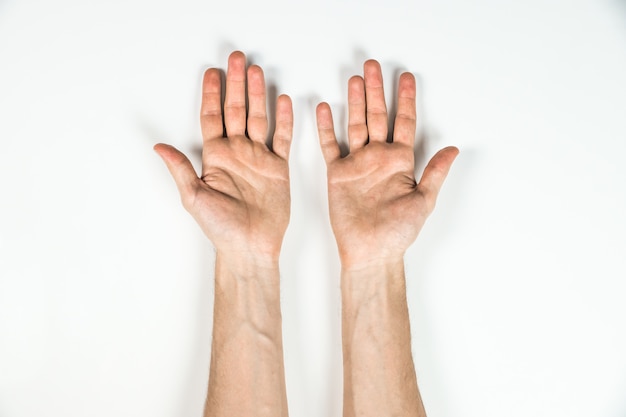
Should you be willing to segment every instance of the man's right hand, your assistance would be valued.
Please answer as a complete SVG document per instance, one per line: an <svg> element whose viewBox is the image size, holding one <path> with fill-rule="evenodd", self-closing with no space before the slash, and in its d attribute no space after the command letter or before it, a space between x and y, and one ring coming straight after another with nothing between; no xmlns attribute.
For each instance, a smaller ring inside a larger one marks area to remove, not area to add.
<svg viewBox="0 0 626 417"><path fill-rule="evenodd" d="M222 114L220 71L214 68L207 70L204 76L202 93L201 124L203 139L202 174L199 178L188 158L170 145L156 144L155 149L165 162L176 183L184 206L191 214L214 245L222 260L233 260L246 259L261 265L272 267L277 264L281 245L289 221L290 209L290 195L288 157L292 138L293 112L290 98L284 94L278 97L276 109L276 127L271 151L267 145L268 126L266 106L266 91L263 72L260 67L253 65L248 68L246 78L246 59L243 53L236 51L229 56L224 107ZM249 105L246 112L246 95Z"/></svg>

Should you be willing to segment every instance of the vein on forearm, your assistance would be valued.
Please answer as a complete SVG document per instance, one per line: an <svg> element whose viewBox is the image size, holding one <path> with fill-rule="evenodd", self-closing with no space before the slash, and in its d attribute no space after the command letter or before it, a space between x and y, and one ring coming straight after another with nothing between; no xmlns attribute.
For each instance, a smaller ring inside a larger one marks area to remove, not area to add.
<svg viewBox="0 0 626 417"><path fill-rule="evenodd" d="M423 410L419 397L411 352L410 331L403 265L399 262L394 264L381 265L362 269L357 271L342 271L342 326L344 361L344 389L345 416L394 415L422 415Z"/></svg>
<svg viewBox="0 0 626 417"><path fill-rule="evenodd" d="M256 415L265 416L287 415L283 358L278 265L267 267L241 262L223 262L218 254L216 264L214 320L210 375L206 411L206 416Z"/></svg>

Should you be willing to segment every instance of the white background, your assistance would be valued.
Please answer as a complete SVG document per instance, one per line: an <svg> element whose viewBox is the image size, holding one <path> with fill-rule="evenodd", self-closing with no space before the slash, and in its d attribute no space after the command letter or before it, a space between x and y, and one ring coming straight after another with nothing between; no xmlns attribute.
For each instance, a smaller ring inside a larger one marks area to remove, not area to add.
<svg viewBox="0 0 626 417"><path fill-rule="evenodd" d="M336 113L338 134L345 138L346 82L350 75L360 73L365 58L381 61L389 100L399 71L413 71L420 81L421 144L419 166L439 148L454 144L462 150L442 191L437 208L406 257L414 358L428 417L625 417L626 413L626 8L625 0L427 1L238 1L0 1L0 417L201 416L207 382L212 320L213 249L180 203L173 181L151 147L157 142L173 143L199 163L199 91L202 71L211 66L225 68L228 53L239 48L264 69L275 94L288 93L294 101L295 133L291 158L292 216L282 255L282 292L287 388L292 417L341 415L339 264L328 220L324 165L317 144L313 107L325 99Z"/></svg>

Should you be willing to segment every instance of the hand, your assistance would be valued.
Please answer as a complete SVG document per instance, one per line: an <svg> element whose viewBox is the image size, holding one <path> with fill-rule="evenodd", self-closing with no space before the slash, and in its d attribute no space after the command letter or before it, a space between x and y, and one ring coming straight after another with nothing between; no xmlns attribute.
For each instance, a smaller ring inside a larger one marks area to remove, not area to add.
<svg viewBox="0 0 626 417"><path fill-rule="evenodd" d="M414 242L426 219L434 208L436 197L458 152L456 147L447 147L436 153L427 165L419 182L415 181L414 144L416 129L416 85L414 76L408 72L401 75L399 81L397 111L392 142L388 142L388 119L384 97L382 75L379 63L373 59L364 63L364 78L355 75L349 80L348 91L349 124L348 133L350 152L343 158L335 136L331 111L328 103L320 103L317 108L317 120L320 143L327 168L330 218L343 267L360 267L402 258L407 248Z"/></svg>
<svg viewBox="0 0 626 417"><path fill-rule="evenodd" d="M285 95L278 96L276 110L276 127L273 139L273 149L269 149L266 143L268 132L265 83L262 69L254 64L247 69L247 98L246 93L246 59L243 53L236 51L229 56L225 96L222 114L220 71L214 68L209 69L204 73L200 122L203 139L202 162L202 175L198 177L191 163L185 155L169 145L158 144L153 148L162 157L175 181L185 208L194 218L222 256L237 261L244 255L248 259L273 263L277 261L284 234L288 224L290 212L290 196L288 158L292 138L293 112L290 98ZM246 112L246 97L249 102Z"/></svg>

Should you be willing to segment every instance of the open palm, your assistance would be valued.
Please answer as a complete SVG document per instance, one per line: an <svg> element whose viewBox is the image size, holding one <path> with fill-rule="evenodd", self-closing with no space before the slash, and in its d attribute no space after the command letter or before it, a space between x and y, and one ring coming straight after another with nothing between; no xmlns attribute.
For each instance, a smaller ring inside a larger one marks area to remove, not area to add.
<svg viewBox="0 0 626 417"><path fill-rule="evenodd" d="M202 174L199 178L188 158L170 145L158 144L154 148L163 159L171 173L179 190L184 207L189 211L219 252L261 259L277 260L289 219L290 201L288 158L292 136L293 114L291 100L286 95L278 96L276 110L276 125L272 150L267 146L268 126L266 106L266 91L263 72L260 67L253 65L246 70L246 59L243 53L236 51L229 56L225 95L222 112L220 71L214 68L207 70L204 75L202 92L201 123L203 140L202 163Z"/></svg>
<svg viewBox="0 0 626 417"><path fill-rule="evenodd" d="M416 238L428 216L432 212L438 192L459 149L449 146L441 150L431 159L418 184L414 174L415 165L413 149L416 129L416 88L414 75L404 72L399 79L397 113L395 120L393 140L388 142L388 119L384 96L381 67L377 61L371 60L364 63L364 77L356 76L350 78L348 88L349 120L348 133L350 153L342 158L335 135L331 111L327 103L321 103L317 109L317 121L321 148L327 167L330 218L343 266L355 266L402 257L405 251Z"/></svg>

